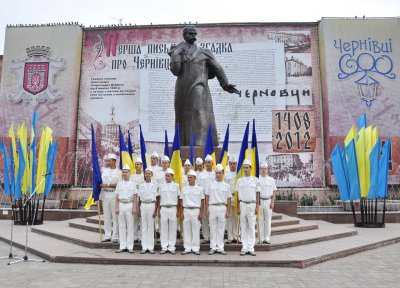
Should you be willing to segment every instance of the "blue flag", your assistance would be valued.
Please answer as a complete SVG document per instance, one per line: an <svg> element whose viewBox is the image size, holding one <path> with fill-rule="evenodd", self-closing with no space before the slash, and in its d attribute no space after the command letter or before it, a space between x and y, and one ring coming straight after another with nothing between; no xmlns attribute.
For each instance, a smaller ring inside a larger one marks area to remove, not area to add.
<svg viewBox="0 0 400 288"><path fill-rule="evenodd" d="M369 156L370 166L370 185L368 193L368 199L373 199L377 198L377 192L378 184L379 178L378 180L379 172L379 162L380 144L380 140L378 139L371 151Z"/></svg>
<svg viewBox="0 0 400 288"><path fill-rule="evenodd" d="M168 139L167 130L165 130L165 142L164 151L164 155L169 157L171 156L169 150L169 143Z"/></svg>
<svg viewBox="0 0 400 288"><path fill-rule="evenodd" d="M143 166L143 171L145 171L149 164L148 162L148 158L146 146L142 131L141 124L140 126L140 141L141 155Z"/></svg>
<svg viewBox="0 0 400 288"><path fill-rule="evenodd" d="M249 130L249 123L248 121L244 134L240 151L238 160L237 173L239 177L242 176L242 170L241 170L243 162L247 157L248 142Z"/></svg>
<svg viewBox="0 0 400 288"><path fill-rule="evenodd" d="M346 159L347 164L347 168L350 186L350 200L355 201L355 200L359 200L361 197L359 178L358 171L357 160L355 148L354 139L352 139L345 148L345 153L347 160Z"/></svg>
<svg viewBox="0 0 400 288"><path fill-rule="evenodd" d="M382 198L386 197L387 192L387 188L389 167L389 162L391 147L391 142L389 138L385 141L385 142L382 148L382 155L380 160L379 161L379 174L378 187L376 192L376 196Z"/></svg>
<svg viewBox="0 0 400 288"><path fill-rule="evenodd" d="M57 155L58 140L56 140L54 144L49 143L51 144L48 150L47 161L46 178L45 182L44 197L47 197L50 192L51 189L54 181L54 168L55 162Z"/></svg>
<svg viewBox="0 0 400 288"><path fill-rule="evenodd" d="M14 156L12 144L10 141L10 176L11 194L15 196L15 167Z"/></svg>
<svg viewBox="0 0 400 288"><path fill-rule="evenodd" d="M20 140L18 140L18 160L19 158L17 178L15 182L14 197L14 199L21 199L22 197L21 183L25 168L25 164L26 165L23 153L23 148Z"/></svg>
<svg viewBox="0 0 400 288"><path fill-rule="evenodd" d="M128 150L129 154L131 157L132 159L133 151L133 146L131 140L130 132L128 129Z"/></svg>
<svg viewBox="0 0 400 288"><path fill-rule="evenodd" d="M345 170L345 166L343 165L341 153L338 142L336 144L331 154L331 161L334 174L339 190L342 201L346 201L350 199L350 194Z"/></svg>
<svg viewBox="0 0 400 288"><path fill-rule="evenodd" d="M257 143L257 139L255 125L255 119L253 119L252 135L251 152L251 160L252 164L251 171L252 176L259 177L259 159Z"/></svg>
<svg viewBox="0 0 400 288"><path fill-rule="evenodd" d="M361 131L362 127L367 128L367 123L366 114L364 113L358 118L357 123L357 127L359 131L360 129Z"/></svg>
<svg viewBox="0 0 400 288"><path fill-rule="evenodd" d="M4 164L3 162L4 171L3 176L4 174L4 191L5 195L10 196L11 192L10 180L9 178L10 170L12 174L13 172L10 166L10 161L7 150L4 143L4 140L3 140L0 146L0 151L3 153L4 157Z"/></svg>
<svg viewBox="0 0 400 288"><path fill-rule="evenodd" d="M216 165L216 160L215 153L212 136L212 130L211 123L208 128L208 130L205 144L204 149L204 160L208 154L209 155L212 157L213 162L213 166L212 170L215 171Z"/></svg>
<svg viewBox="0 0 400 288"><path fill-rule="evenodd" d="M101 172L98 159L97 149L95 141L95 136L94 132L93 125L91 125L92 133L92 144L91 142L92 150L92 155L93 175L93 197L94 201L98 201L100 196L101 190L100 184L102 184Z"/></svg>

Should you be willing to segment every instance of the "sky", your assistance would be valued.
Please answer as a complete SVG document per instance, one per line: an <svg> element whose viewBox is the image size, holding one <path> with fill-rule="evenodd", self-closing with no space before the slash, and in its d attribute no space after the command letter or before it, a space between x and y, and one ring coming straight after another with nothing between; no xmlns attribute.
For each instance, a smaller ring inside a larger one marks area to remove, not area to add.
<svg viewBox="0 0 400 288"><path fill-rule="evenodd" d="M6 25L58 23L63 22L78 22L85 26L117 24L121 21L125 24L134 24L141 25L156 24L203 23L250 22L315 22L324 17L382 17L400 17L400 0L336 0L332 1L296 0L246 0L205 0L199 1L177 0L146 0L142 1L132 0L10 0L2 0L0 6L0 55L3 55ZM200 3L195 5L190 3Z"/></svg>

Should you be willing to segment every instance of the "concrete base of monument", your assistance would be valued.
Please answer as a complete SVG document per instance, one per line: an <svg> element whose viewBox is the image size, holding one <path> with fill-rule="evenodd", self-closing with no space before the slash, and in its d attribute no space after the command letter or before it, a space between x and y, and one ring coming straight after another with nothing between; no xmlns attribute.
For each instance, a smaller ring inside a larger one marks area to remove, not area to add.
<svg viewBox="0 0 400 288"><path fill-rule="evenodd" d="M209 244L202 244L200 256L192 254L180 255L183 250L181 239L177 241L177 251L176 255L167 254L161 255L159 242L155 248L157 254L140 254L140 244L135 244L135 253L114 253L118 247L117 243L101 243L97 217L80 218L64 221L47 221L42 226L33 227L29 235L28 250L32 253L48 261L62 263L145 265L156 265L245 266L295 267L302 268L368 250L395 243L400 241L400 224L388 224L382 229L355 228L349 224L332 224L322 221L308 221L280 214L274 214L271 240L272 244L256 244L255 249L257 256L240 256L241 245L237 243L224 245L228 255L213 254L208 256ZM16 247L23 248L25 243L25 227L15 226L13 240ZM10 220L0 220L0 241L9 242L10 236Z"/></svg>

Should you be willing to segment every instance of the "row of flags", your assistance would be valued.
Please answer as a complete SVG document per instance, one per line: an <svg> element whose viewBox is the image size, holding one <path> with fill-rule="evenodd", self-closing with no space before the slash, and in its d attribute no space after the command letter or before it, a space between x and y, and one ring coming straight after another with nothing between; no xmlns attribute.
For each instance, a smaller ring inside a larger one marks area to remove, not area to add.
<svg viewBox="0 0 400 288"><path fill-rule="evenodd" d="M386 139L382 146L381 141L378 136L378 128L371 125L367 126L366 114L362 114L357 121L358 131L354 124L349 131L345 139L342 148L337 142L331 154L331 161L334 174L342 200L345 201L349 200L354 201L361 199L359 198L373 199L386 197L387 191L387 183L389 167L389 160L391 145L390 139Z"/></svg>
<svg viewBox="0 0 400 288"><path fill-rule="evenodd" d="M179 129L179 124L177 124L172 145L172 150L170 154L167 131L165 131L165 138L164 155L170 156L170 168L174 170L175 181L182 189L182 164ZM92 124L92 148L93 170L93 192L84 208L89 209L99 199L99 195L101 191L100 184L102 183L97 151L95 140L94 129ZM130 133L128 130L128 146L126 146L121 128L119 128L120 156L120 168L127 164L130 167L132 175L136 171L134 166L135 160L131 142ZM253 133L251 147L251 162L255 164L252 167L252 175L258 176L258 170L259 163L256 132L255 129L255 121L253 118ZM248 146L249 124L248 122L244 134L238 165L237 175L242 175L241 168L243 161L248 158ZM215 150L213 144L211 124L208 129L204 150L204 158L209 154L213 160L213 170L215 170L216 160ZM221 163L225 168L228 163L229 124L228 123L220 156L218 163ZM144 171L150 165L144 137L140 125L140 139L141 155ZM194 152L194 133L192 133L191 138L190 153L189 160L193 166L195 165Z"/></svg>
<svg viewBox="0 0 400 288"><path fill-rule="evenodd" d="M37 141L36 124L39 119L39 116L35 111L32 120L32 124L29 143L28 140L28 130L24 121L17 129L17 135L15 135L13 123L11 123L9 133L10 140L9 153L3 138L0 147L0 151L4 156L4 191L7 196L11 196L15 200L21 199L22 195L41 194L47 197L53 184L54 175L53 174L55 162L57 154L58 140L53 142L52 129L47 126L43 127L38 148L36 144Z"/></svg>

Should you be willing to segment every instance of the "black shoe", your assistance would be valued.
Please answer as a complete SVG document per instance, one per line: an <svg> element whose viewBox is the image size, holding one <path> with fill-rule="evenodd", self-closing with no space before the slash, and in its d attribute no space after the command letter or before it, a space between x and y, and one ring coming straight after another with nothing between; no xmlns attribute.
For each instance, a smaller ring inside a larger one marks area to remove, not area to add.
<svg viewBox="0 0 400 288"><path fill-rule="evenodd" d="M127 249L119 249L114 252L116 253L122 253L128 251ZM133 250L132 249L132 251L133 251Z"/></svg>
<svg viewBox="0 0 400 288"><path fill-rule="evenodd" d="M186 250L181 253L182 255L186 255L192 252L190 251L186 251Z"/></svg>
<svg viewBox="0 0 400 288"><path fill-rule="evenodd" d="M256 253L253 251L249 251L248 253L252 256L256 256Z"/></svg>
<svg viewBox="0 0 400 288"><path fill-rule="evenodd" d="M140 250L142 251L139 253L144 254L148 251L146 250Z"/></svg>
<svg viewBox="0 0 400 288"><path fill-rule="evenodd" d="M222 255L227 255L226 251L224 250L219 251L217 252L220 253Z"/></svg>
<svg viewBox="0 0 400 288"><path fill-rule="evenodd" d="M228 240L227 239L226 244L230 244L233 243L233 240Z"/></svg>
<svg viewBox="0 0 400 288"><path fill-rule="evenodd" d="M102 242L111 242L111 239L103 239Z"/></svg>
<svg viewBox="0 0 400 288"><path fill-rule="evenodd" d="M265 244L271 244L271 241L264 241Z"/></svg>
<svg viewBox="0 0 400 288"><path fill-rule="evenodd" d="M200 253L201 252L197 251L192 252L196 255L200 255Z"/></svg>
<svg viewBox="0 0 400 288"><path fill-rule="evenodd" d="M134 252L134 250L132 249L128 249L128 252L131 254L135 253Z"/></svg>
<svg viewBox="0 0 400 288"><path fill-rule="evenodd" d="M248 252L245 251L241 251L240 256L245 256Z"/></svg>

